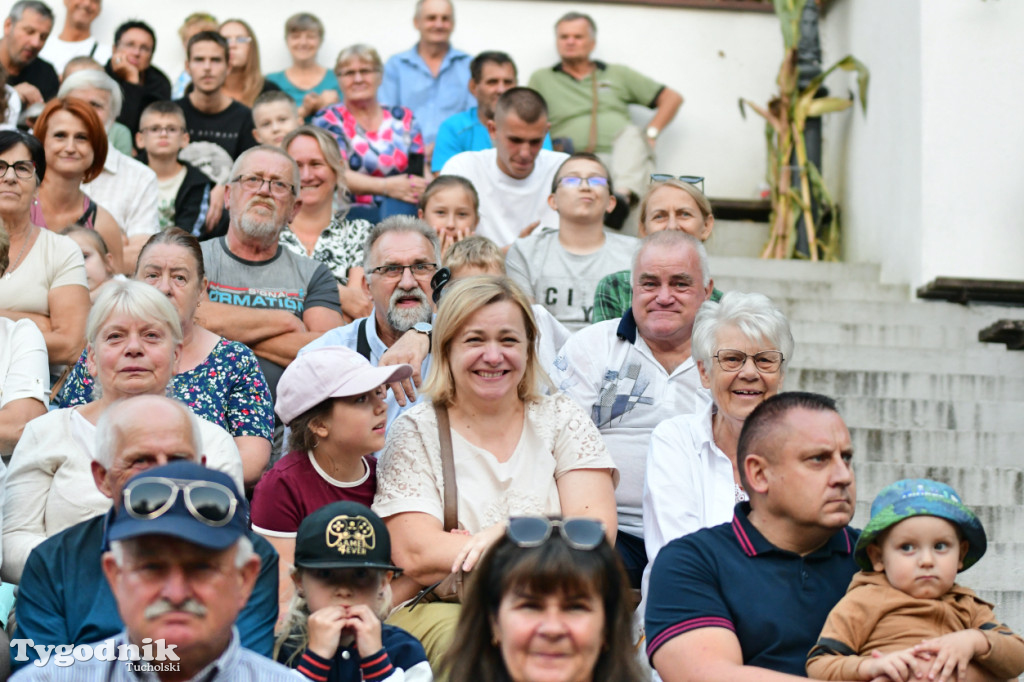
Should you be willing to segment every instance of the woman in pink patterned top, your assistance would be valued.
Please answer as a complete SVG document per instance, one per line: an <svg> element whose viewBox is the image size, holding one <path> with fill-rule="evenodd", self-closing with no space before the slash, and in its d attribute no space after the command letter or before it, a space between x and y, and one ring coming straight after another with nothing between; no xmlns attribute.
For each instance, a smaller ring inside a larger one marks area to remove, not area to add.
<svg viewBox="0 0 1024 682"><path fill-rule="evenodd" d="M389 213L403 212L415 215L415 205L427 183L422 134L411 110L398 106L382 106L376 99L382 76L382 63L378 54L372 47L356 44L340 51L334 70L343 92L343 103L329 106L314 115L314 124L328 131L338 142L340 152L348 167L345 179L358 204L382 206L391 204L387 198L413 205L404 210L384 210L378 218L384 218Z"/></svg>

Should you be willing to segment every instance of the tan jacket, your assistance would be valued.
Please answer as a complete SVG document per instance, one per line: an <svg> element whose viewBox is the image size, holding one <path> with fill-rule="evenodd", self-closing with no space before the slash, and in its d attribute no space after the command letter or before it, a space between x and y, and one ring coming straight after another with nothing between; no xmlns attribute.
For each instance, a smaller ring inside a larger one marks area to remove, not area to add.
<svg viewBox="0 0 1024 682"><path fill-rule="evenodd" d="M971 628L980 629L991 645L990 652L973 660L1000 679L1015 678L1024 671L1024 639L996 620L991 605L977 597L972 590L955 584L950 591L938 599L916 599L892 587L883 573L862 571L855 575L845 595L830 613L817 643L808 655L807 672L809 677L824 680L858 680L857 667L874 650L887 653L912 647L924 640Z"/></svg>

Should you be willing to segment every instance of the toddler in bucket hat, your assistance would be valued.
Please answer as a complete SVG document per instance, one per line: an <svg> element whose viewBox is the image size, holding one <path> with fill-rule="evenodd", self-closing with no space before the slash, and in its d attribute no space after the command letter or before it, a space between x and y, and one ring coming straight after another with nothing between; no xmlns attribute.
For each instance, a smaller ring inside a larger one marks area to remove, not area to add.
<svg viewBox="0 0 1024 682"><path fill-rule="evenodd" d="M350 681L400 679L431 680L432 674L423 647L415 637L400 628L382 623L391 607L391 579L402 570L391 562L390 535L381 518L363 504L343 501L328 504L304 519L299 527L295 542L295 567L291 575L297 589L275 646L275 659L315 679Z"/></svg>
<svg viewBox="0 0 1024 682"><path fill-rule="evenodd" d="M984 554L988 543L981 522L948 484L926 479L904 479L882 489L871 506L871 519L857 541L854 556L862 571L854 576L846 594L832 610L816 645L808 655L807 671L810 678L830 680L870 679L882 676L894 681L926 677L939 682L965 676L974 665L998 679L1015 678L1024 671L1024 639L996 620L990 604L978 598L973 591L955 583L957 573L975 564Z"/></svg>

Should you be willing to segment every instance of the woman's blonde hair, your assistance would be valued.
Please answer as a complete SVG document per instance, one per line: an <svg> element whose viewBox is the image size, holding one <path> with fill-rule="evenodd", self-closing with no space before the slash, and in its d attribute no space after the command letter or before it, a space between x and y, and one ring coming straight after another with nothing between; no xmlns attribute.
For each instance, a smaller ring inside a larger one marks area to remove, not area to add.
<svg viewBox="0 0 1024 682"><path fill-rule="evenodd" d="M273 651L273 660L277 660L282 649L287 645L289 652L288 659L282 662L289 667L305 652L309 644L308 621L311 614L307 600L300 594L300 590L296 589L290 602L279 633L275 639ZM369 605L381 622L385 621L391 610L393 595L390 582L386 582L378 595L377 603ZM310 570L295 565L291 570L292 575L301 579L303 571ZM381 583L385 582L384 577L388 571L384 570L375 570Z"/></svg>
<svg viewBox="0 0 1024 682"><path fill-rule="evenodd" d="M326 163L336 175L335 199L337 204L345 207L339 213L339 217L343 217L348 209L345 200L348 189L345 183L345 165L341 157L337 141L324 129L314 125L306 124L289 132L282 140L281 148L287 151L293 141L300 136L312 138L318 145Z"/></svg>
<svg viewBox="0 0 1024 682"><path fill-rule="evenodd" d="M342 49L339 53L336 60L334 70L336 77L340 78L339 74L342 65L354 59L358 59L370 63L376 72L382 72L383 68L383 63L377 51L371 46L364 44L355 44Z"/></svg>
<svg viewBox="0 0 1024 682"><path fill-rule="evenodd" d="M539 331L528 299L519 286L507 278L494 276L476 276L454 282L445 292L433 327L433 357L426 381L421 390L430 396L435 404L451 405L454 401L456 390L449 355L454 338L474 313L489 305L506 301L515 304L521 311L526 332L527 360L524 374L518 386L517 394L521 401L540 399L539 384L546 379L546 375L538 365L536 346Z"/></svg>
<svg viewBox="0 0 1024 682"><path fill-rule="evenodd" d="M247 61L243 68L242 83L242 98L241 103L248 107L252 107L256 99L261 93L265 83L265 79L262 73L258 40L255 33L247 22L238 18L232 18L222 22L217 30L221 31L225 25L233 23L243 27L250 39Z"/></svg>
<svg viewBox="0 0 1024 682"><path fill-rule="evenodd" d="M88 346L92 348L95 344L99 330L105 321L113 314L123 313L137 320L154 320L167 328L175 345L183 343L183 333L179 314L167 297L155 287L136 280L113 281L104 286L92 306L87 319L85 333Z"/></svg>
<svg viewBox="0 0 1024 682"><path fill-rule="evenodd" d="M704 222L713 215L711 203L700 189L696 186L678 179L673 179L653 182L648 188L641 200L639 207L639 216L638 221L641 228L646 232L647 209L650 198L656 191L664 187L669 187L681 190L690 195L695 201L702 215Z"/></svg>

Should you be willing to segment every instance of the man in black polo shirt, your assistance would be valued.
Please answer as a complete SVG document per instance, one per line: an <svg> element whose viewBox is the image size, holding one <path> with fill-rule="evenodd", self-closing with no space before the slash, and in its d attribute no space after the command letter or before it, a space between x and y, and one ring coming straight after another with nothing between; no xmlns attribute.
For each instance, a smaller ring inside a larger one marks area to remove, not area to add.
<svg viewBox="0 0 1024 682"><path fill-rule="evenodd" d="M21 0L13 4L3 26L3 37L0 41L0 63L8 74L7 82L17 91L23 107L55 97L60 83L53 66L38 57L53 27L54 17L51 9L44 3L37 0Z"/></svg>
<svg viewBox="0 0 1024 682"><path fill-rule="evenodd" d="M180 105L184 113L191 143L206 141L215 143L225 149L233 160L243 152L256 145L252 132L255 126L249 108L235 101L222 91L228 72L228 44L220 34L214 31L203 31L192 37L187 44L187 69L192 79L192 90L176 103Z"/></svg>
<svg viewBox="0 0 1024 682"><path fill-rule="evenodd" d="M745 421L737 449L739 474L750 501L737 505L732 523L704 529L670 542L658 554L652 571L646 620L647 654L664 682L782 680L792 676L803 677L807 651L813 646L830 610L840 600L857 568L852 555L859 532L846 527L855 512L855 481L851 466L852 450L849 432L830 397L792 391L774 396L757 407Z"/></svg>

